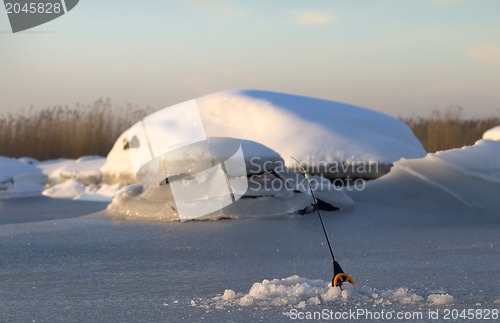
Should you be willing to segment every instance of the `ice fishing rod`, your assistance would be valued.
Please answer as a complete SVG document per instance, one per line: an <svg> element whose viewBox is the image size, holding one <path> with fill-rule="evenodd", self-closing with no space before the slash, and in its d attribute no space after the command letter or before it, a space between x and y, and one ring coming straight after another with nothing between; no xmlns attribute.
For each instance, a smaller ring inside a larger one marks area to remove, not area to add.
<svg viewBox="0 0 500 323"><path fill-rule="evenodd" d="M341 288L344 282L348 282L354 285L354 281L352 277L348 274L344 272L340 265L336 260L333 251L326 229L320 212L316 197L315 196L309 178L310 178L309 174L303 166L298 160L293 157L291 157L299 166L300 170L303 172L308 185L309 190L311 194L316 211L320 220L324 235L328 245L332 260L333 266L333 271L332 286L337 286Z"/></svg>

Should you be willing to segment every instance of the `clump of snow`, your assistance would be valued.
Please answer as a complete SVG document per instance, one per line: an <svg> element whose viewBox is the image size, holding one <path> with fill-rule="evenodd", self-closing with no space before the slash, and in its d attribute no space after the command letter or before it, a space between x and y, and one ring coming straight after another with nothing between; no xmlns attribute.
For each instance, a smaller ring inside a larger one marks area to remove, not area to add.
<svg viewBox="0 0 500 323"><path fill-rule="evenodd" d="M369 173L357 175L367 177L377 177L388 171L391 164L401 158L417 158L425 155L424 149L406 124L397 119L372 110L337 102L286 94L261 91L244 90L217 93L184 103L190 107L194 104L198 114L195 119L203 124L198 134L189 133L188 139L194 136L201 140L206 138L219 137L239 138L259 143L277 152L285 158L285 163L290 169L297 166L288 158L293 156L306 165L311 173L316 174L326 172L325 176L334 178L345 176L340 173L356 171L354 167L345 171L336 167L332 171L330 165L380 164L380 168L370 169ZM150 142L163 144L165 138L186 137L178 132L186 131L185 118L172 119L166 117L163 125L160 116L163 110L143 119L152 124L148 129L148 136L129 133L138 130L135 126L124 133L118 138L108 156L106 163L101 169L105 182L134 183L135 174L131 154L136 154L141 151L149 152L147 137L157 136L158 140L150 138ZM182 104L171 108L178 109ZM327 169L318 170L320 166ZM327 174L333 172L338 174Z"/></svg>
<svg viewBox="0 0 500 323"><path fill-rule="evenodd" d="M236 294L233 290L229 289L226 289L222 297L223 300L228 301L232 301L236 298Z"/></svg>
<svg viewBox="0 0 500 323"><path fill-rule="evenodd" d="M237 303L241 306L279 306L296 305L303 301L307 303L312 302L312 299L326 292L327 288L322 280L309 280L295 275L290 277L282 279L264 280L260 283L254 283L247 294L237 300Z"/></svg>
<svg viewBox="0 0 500 323"><path fill-rule="evenodd" d="M87 185L101 183L101 173L100 169L105 163L106 159L100 156L84 156L75 160L71 159L64 159L50 160L38 163L36 166L42 170L49 178L52 183L62 183L67 180L72 179L77 180L81 183Z"/></svg>
<svg viewBox="0 0 500 323"><path fill-rule="evenodd" d="M487 140L489 140L500 141L500 125L499 125L488 130L484 133L482 139Z"/></svg>
<svg viewBox="0 0 500 323"><path fill-rule="evenodd" d="M38 168L30 164L30 161L26 159L18 160L13 158L3 157L0 156L0 195L0 199L3 196L10 196L32 194L40 194L42 191L44 186L48 179Z"/></svg>
<svg viewBox="0 0 500 323"><path fill-rule="evenodd" d="M394 290L390 290L382 292L378 298L380 302L386 305L394 303L399 303L404 305L417 303L423 300L423 297L409 291L409 288L401 287Z"/></svg>
<svg viewBox="0 0 500 323"><path fill-rule="evenodd" d="M122 189L123 185L119 183L110 185L108 184L93 184L86 187L84 192L74 198L78 200L96 201L105 202L111 202L116 193Z"/></svg>
<svg viewBox="0 0 500 323"><path fill-rule="evenodd" d="M84 156L77 159L58 159L39 162L30 158L23 158L24 161L32 164L47 176L49 180L42 194L49 197L54 198L96 201L111 201L115 193L123 186L119 183L114 185L102 184L102 177L100 169L105 162L105 158L98 156Z"/></svg>
<svg viewBox="0 0 500 323"><path fill-rule="evenodd" d="M115 197L113 201L117 203L119 203L129 198L139 195L144 192L144 188L142 185L136 184L131 184L133 185L128 185L122 188L116 192Z"/></svg>
<svg viewBox="0 0 500 323"><path fill-rule="evenodd" d="M75 160L69 159L59 159L55 160L41 161L28 157L19 158L18 160L12 158L0 157L0 193L2 193L2 198L10 197L8 198L37 194L41 194L53 198L99 201L111 201L114 195L123 186L119 184L110 185L101 183L101 176L100 169L106 160L102 157L96 156L85 156Z"/></svg>
<svg viewBox="0 0 500 323"><path fill-rule="evenodd" d="M280 279L265 280L253 284L248 293L237 293L231 289L226 289L223 295L214 297L211 301L215 303L217 307L226 306L257 307L293 307L302 309L311 306L317 306L325 303L338 302L351 302L357 304L361 303L384 306L394 304L408 305L421 303L425 298L404 287L385 290L381 290L365 287L359 287L346 283L341 287L332 287L330 282L309 279L294 275L289 277ZM453 297L447 294L443 295L432 294L426 300L434 305L450 304L450 297L453 302Z"/></svg>
<svg viewBox="0 0 500 323"><path fill-rule="evenodd" d="M341 289L337 287L328 288L327 291L322 294L321 295L322 300L326 302L330 302L335 300L338 299L346 299L348 298L350 294L350 290L352 290L351 285L347 284L346 284L343 289Z"/></svg>
<svg viewBox="0 0 500 323"><path fill-rule="evenodd" d="M115 184L111 185L105 184L96 184L86 185L75 179L69 179L64 182L47 187L42 193L45 196L53 198L67 199L106 202L111 202L115 194L122 188L122 184Z"/></svg>
<svg viewBox="0 0 500 323"><path fill-rule="evenodd" d="M432 294L427 297L427 302L431 303L433 305L448 305L453 304L454 300L453 296L452 296L448 294Z"/></svg>
<svg viewBox="0 0 500 323"><path fill-rule="evenodd" d="M55 198L71 199L77 197L85 191L85 185L74 179L69 179L64 182L53 186L48 188L43 191L43 195Z"/></svg>

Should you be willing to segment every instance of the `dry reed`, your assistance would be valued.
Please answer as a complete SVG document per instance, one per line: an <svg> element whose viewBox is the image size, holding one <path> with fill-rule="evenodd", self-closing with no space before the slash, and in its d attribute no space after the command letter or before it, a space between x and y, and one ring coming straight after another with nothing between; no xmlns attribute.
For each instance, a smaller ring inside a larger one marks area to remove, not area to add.
<svg viewBox="0 0 500 323"><path fill-rule="evenodd" d="M154 109L148 108L140 108L129 105L123 106L114 106L109 99L100 99L91 105L77 105L73 108L59 106L40 110L32 110L24 114L9 114L5 116L0 115L0 156L20 157L28 156L43 160L59 158L76 158L86 155L97 155L106 156L120 134L141 118L151 113ZM488 117L465 120L461 118L461 109L452 107L443 112L436 110L427 118L418 117L403 119L412 129L427 151L432 152L469 145L480 139L486 130L500 124L500 117Z"/></svg>
<svg viewBox="0 0 500 323"><path fill-rule="evenodd" d="M86 155L97 155L106 156L119 135L138 120L152 111L150 108L142 109L129 105L123 106L114 106L109 99L100 99L91 105L82 105L78 104L73 108L58 106L35 111L31 109L28 113L2 116L0 114L0 155L15 157L28 156L43 160L66 157L67 158L76 158Z"/></svg>
<svg viewBox="0 0 500 323"><path fill-rule="evenodd" d="M457 148L474 144L477 140L481 139L484 132L489 129L500 124L500 117L495 116L467 119L461 118L462 109L459 107L451 107L443 112L434 109L428 118L419 117L415 118L403 119L412 129L414 133L421 141L425 149L429 152L433 152Z"/></svg>

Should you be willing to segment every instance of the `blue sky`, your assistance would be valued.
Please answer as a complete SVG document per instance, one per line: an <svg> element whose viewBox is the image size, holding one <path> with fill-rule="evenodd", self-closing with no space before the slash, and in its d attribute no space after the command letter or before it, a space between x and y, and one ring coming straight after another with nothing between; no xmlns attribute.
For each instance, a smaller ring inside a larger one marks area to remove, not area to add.
<svg viewBox="0 0 500 323"><path fill-rule="evenodd" d="M0 12L0 113L65 104L90 103L100 97L110 97L114 102L161 108L205 94L226 89L252 88L299 94L345 102L370 108L397 116L427 115L434 108L445 109L451 105L463 106L465 116L500 115L500 0L410 0L336 1L292 0L254 1L204 0L170 1L82 0L72 11L58 19L24 32L11 34L6 12Z"/></svg>

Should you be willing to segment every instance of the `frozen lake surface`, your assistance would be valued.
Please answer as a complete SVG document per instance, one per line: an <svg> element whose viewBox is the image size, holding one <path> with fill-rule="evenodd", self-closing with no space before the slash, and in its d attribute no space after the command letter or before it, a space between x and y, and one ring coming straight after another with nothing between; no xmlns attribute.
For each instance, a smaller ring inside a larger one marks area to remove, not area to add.
<svg viewBox="0 0 500 323"><path fill-rule="evenodd" d="M455 310L456 314L480 313L484 317L497 318L500 305L500 217L498 211L500 207L500 143L483 140L472 146L431 154L419 159L401 159L395 163L390 173L367 184L363 190L346 192L354 207L335 212L324 212L324 218L337 258L344 270L354 277L357 286L343 290L327 287L332 275L330 257L317 214L266 216L270 205L286 210L285 199L274 198L271 205L258 198L245 199L245 208L225 209L234 220L177 222L178 217L165 220L163 212L151 212L152 202L139 196L129 204L114 200L125 212L117 213L104 202L52 199L34 194L40 190L38 169L14 177L4 176L0 202L0 317L2 321L43 322L70 321L107 322L111 321L178 322L182 320L219 322L288 321L298 313L328 310L337 313L362 310L378 313L422 313L413 321L429 320L429 311L441 311L437 320L443 320L445 311ZM75 181L63 190L77 186ZM99 160L84 158L78 162ZM158 204L164 205L161 194Z"/></svg>
<svg viewBox="0 0 500 323"><path fill-rule="evenodd" d="M227 288L241 296L248 293L254 283L297 275L308 279L331 280L331 263L317 215L179 223L175 222L119 222L105 214L106 203L59 200L39 198L0 200L0 319L9 322L46 322L69 321L107 322L114 321L175 322L180 320L222 322L263 321L268 322L289 321L291 306L245 306L219 300ZM337 311L362 308L377 311L421 311L426 314L430 310L481 308L498 309L500 305L500 219L492 211L475 218L473 212L433 212L373 203L367 198L359 197L354 210L324 214L325 223L330 234L336 255L343 268L356 279L356 288L351 297L306 306L305 311L328 309ZM373 296L360 297L363 285L382 293L403 287L420 296L422 300L403 303L397 301L378 303ZM452 304L440 305L427 301L428 295L435 294L450 294L453 298Z"/></svg>

